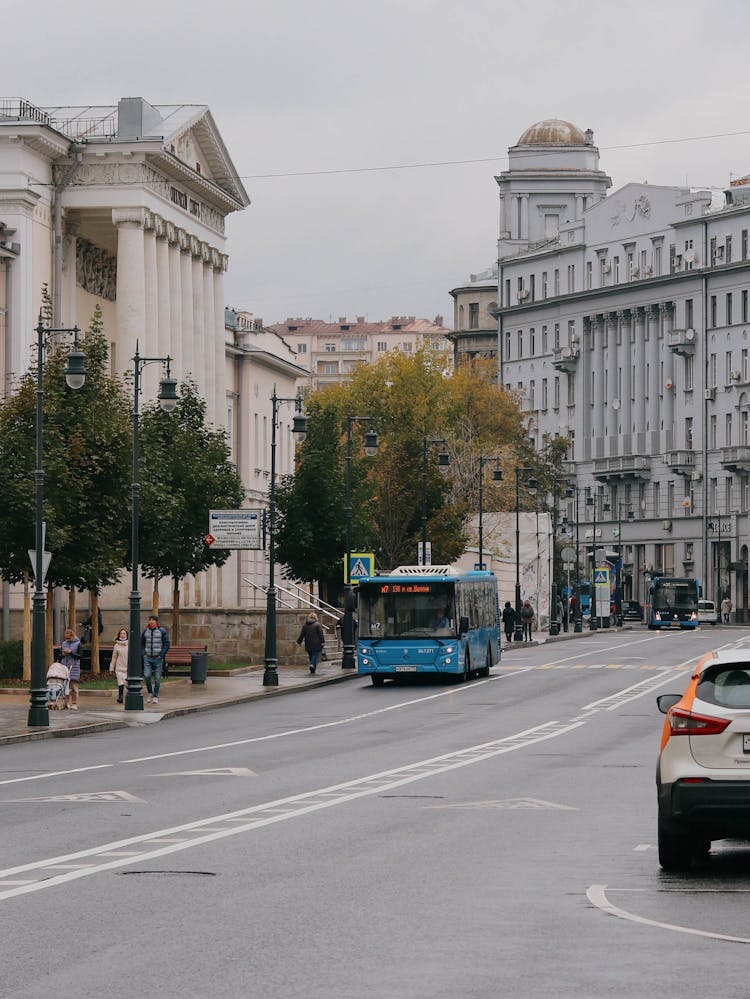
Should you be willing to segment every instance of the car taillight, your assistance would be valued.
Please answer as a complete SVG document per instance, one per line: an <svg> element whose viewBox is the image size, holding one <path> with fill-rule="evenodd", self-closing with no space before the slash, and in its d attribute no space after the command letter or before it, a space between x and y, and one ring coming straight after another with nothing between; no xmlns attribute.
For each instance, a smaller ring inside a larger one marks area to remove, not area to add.
<svg viewBox="0 0 750 999"><path fill-rule="evenodd" d="M672 708L668 714L671 735L714 735L722 733L730 723L730 719L717 718L701 715L684 709Z"/></svg>

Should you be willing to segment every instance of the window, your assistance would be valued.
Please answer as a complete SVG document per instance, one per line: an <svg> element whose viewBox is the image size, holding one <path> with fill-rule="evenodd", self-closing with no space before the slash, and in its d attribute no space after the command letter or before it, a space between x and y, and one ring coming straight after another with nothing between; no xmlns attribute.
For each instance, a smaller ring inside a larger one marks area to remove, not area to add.
<svg viewBox="0 0 750 999"><path fill-rule="evenodd" d="M377 351L380 353L387 352L388 347L387 342L383 341L379 341L377 344Z"/></svg>
<svg viewBox="0 0 750 999"><path fill-rule="evenodd" d="M632 280L634 275L633 276L634 268L634 256L633 252L628 252L626 255L626 280Z"/></svg>
<svg viewBox="0 0 750 999"><path fill-rule="evenodd" d="M684 366L685 382L684 387L685 391L692 391L694 386L693 381L693 376L694 368L692 355L689 355L684 358Z"/></svg>
<svg viewBox="0 0 750 999"><path fill-rule="evenodd" d="M674 481L670 480L667 484L667 508L666 512L667 516L672 516L674 513Z"/></svg>
<svg viewBox="0 0 750 999"><path fill-rule="evenodd" d="M748 427L749 428L748 422L749 415L747 410L742 410L740 413L740 445L746 446L749 441Z"/></svg>
<svg viewBox="0 0 750 999"><path fill-rule="evenodd" d="M523 331L518 329L517 336L517 358L523 358Z"/></svg>
<svg viewBox="0 0 750 999"><path fill-rule="evenodd" d="M661 246L655 246L653 253L653 276L660 276L662 271L662 250Z"/></svg>
<svg viewBox="0 0 750 999"><path fill-rule="evenodd" d="M341 342L341 350L345 352L358 352L367 350L367 341L364 339L343 338Z"/></svg>
<svg viewBox="0 0 750 999"><path fill-rule="evenodd" d="M741 292L741 322L746 323L748 322L748 293L747 288Z"/></svg>
<svg viewBox="0 0 750 999"><path fill-rule="evenodd" d="M505 304L510 306L511 300L510 279L505 279Z"/></svg>
<svg viewBox="0 0 750 999"><path fill-rule="evenodd" d="M658 518L661 512L661 508L660 485L659 481L654 481L653 486L653 505L654 517Z"/></svg>
<svg viewBox="0 0 750 999"><path fill-rule="evenodd" d="M718 513L717 496L717 492L718 482L716 478L710 478L709 483L709 498L708 496L709 511L712 515Z"/></svg>
<svg viewBox="0 0 750 999"><path fill-rule="evenodd" d="M553 292L554 296L560 296L560 274L559 269L555 268L554 271L554 288Z"/></svg>
<svg viewBox="0 0 750 999"><path fill-rule="evenodd" d="M711 327L716 327L717 323L717 296L713 294L710 298L710 318L709 322Z"/></svg>
<svg viewBox="0 0 750 999"><path fill-rule="evenodd" d="M413 349L413 343L409 341L401 343L402 352L407 354L411 354Z"/></svg>
<svg viewBox="0 0 750 999"><path fill-rule="evenodd" d="M532 379L529 383L529 407L532 411L536 408L535 401L535 380Z"/></svg>
<svg viewBox="0 0 750 999"><path fill-rule="evenodd" d="M529 288L531 301L535 301L535 275L531 273L529 280Z"/></svg>
<svg viewBox="0 0 750 999"><path fill-rule="evenodd" d="M685 325L686 329L693 328L694 308L692 299L687 299L685 302Z"/></svg>
<svg viewBox="0 0 750 999"><path fill-rule="evenodd" d="M744 229L741 233L741 257L742 261L746 261L748 258L748 230Z"/></svg>
<svg viewBox="0 0 750 999"><path fill-rule="evenodd" d="M747 382L750 378L750 368L748 362L748 349L744 347L741 351L741 365L742 381Z"/></svg>
<svg viewBox="0 0 750 999"><path fill-rule="evenodd" d="M732 351L727 351L725 355L725 380L724 378L725 385L731 384L732 364Z"/></svg>
<svg viewBox="0 0 750 999"><path fill-rule="evenodd" d="M569 373L567 376L567 406L575 406L575 379L573 374Z"/></svg>
<svg viewBox="0 0 750 999"><path fill-rule="evenodd" d="M728 325L732 325L733 319L732 312L733 300L733 296L731 292L726 294L725 313L726 317L725 324Z"/></svg>
<svg viewBox="0 0 750 999"><path fill-rule="evenodd" d="M548 297L548 280L547 273L546 271L542 273L542 298L545 299Z"/></svg>
<svg viewBox="0 0 750 999"><path fill-rule="evenodd" d="M535 328L530 328L529 333L529 346L530 356L533 357L536 355L535 336Z"/></svg>
<svg viewBox="0 0 750 999"><path fill-rule="evenodd" d="M693 417L687 417L685 420L685 446L689 451L693 446Z"/></svg>
<svg viewBox="0 0 750 999"><path fill-rule="evenodd" d="M307 343L299 343L297 346L297 353L302 354L308 353L307 352Z"/></svg>
<svg viewBox="0 0 750 999"><path fill-rule="evenodd" d="M728 413L725 417L725 446L730 447L732 444L733 427L732 424L732 414Z"/></svg>
<svg viewBox="0 0 750 999"><path fill-rule="evenodd" d="M717 418L715 414L712 414L709 423L709 447L712 449L716 449L717 445Z"/></svg>
<svg viewBox="0 0 750 999"><path fill-rule="evenodd" d="M646 272L647 268L647 250L642 250L640 254L640 277L643 278L647 276Z"/></svg>
<svg viewBox="0 0 750 999"><path fill-rule="evenodd" d="M511 335L510 331L505 331L505 358L510 360L511 352Z"/></svg>
<svg viewBox="0 0 750 999"><path fill-rule="evenodd" d="M731 263L732 257L732 236L728 234L725 238L725 263Z"/></svg>
<svg viewBox="0 0 750 999"><path fill-rule="evenodd" d="M548 352L548 328L545 324L542 327L542 353L545 354Z"/></svg>
<svg viewBox="0 0 750 999"><path fill-rule="evenodd" d="M590 290L593 286L593 265L591 261L586 261L586 288Z"/></svg>
<svg viewBox="0 0 750 999"><path fill-rule="evenodd" d="M574 320L569 320L568 323L567 335L568 337L568 345L572 345L575 339L576 329Z"/></svg>
<svg viewBox="0 0 750 999"><path fill-rule="evenodd" d="M572 264L567 266L567 292L570 294L575 291L575 265Z"/></svg>
<svg viewBox="0 0 750 999"><path fill-rule="evenodd" d="M620 279L619 274L619 265L620 263L619 256L614 256L613 261L612 267L613 283L618 284Z"/></svg>
<svg viewBox="0 0 750 999"><path fill-rule="evenodd" d="M469 303L469 330L477 330L479 327L479 303Z"/></svg>
<svg viewBox="0 0 750 999"><path fill-rule="evenodd" d="M554 323L554 346L557 350L560 346L560 328L559 323Z"/></svg>
<svg viewBox="0 0 750 999"><path fill-rule="evenodd" d="M325 363L323 366L323 374L328 375L337 375L338 371L337 365L332 363Z"/></svg>
<svg viewBox="0 0 750 999"><path fill-rule="evenodd" d="M553 408L558 411L560 404L560 381L559 376L555 376L554 380L553 395Z"/></svg>
<svg viewBox="0 0 750 999"><path fill-rule="evenodd" d="M547 377L542 379L541 396L541 410L546 411L548 407L548 381Z"/></svg>
<svg viewBox="0 0 750 999"><path fill-rule="evenodd" d="M710 241L710 260L711 266L715 266L717 255L717 241L716 237L712 237Z"/></svg>
<svg viewBox="0 0 750 999"><path fill-rule="evenodd" d="M330 353L336 352L337 347L336 343L326 343L324 346L324 351Z"/></svg>
<svg viewBox="0 0 750 999"><path fill-rule="evenodd" d="M732 477L728 476L725 480L725 493L724 506L725 512L730 513L732 509Z"/></svg>
<svg viewBox="0 0 750 999"><path fill-rule="evenodd" d="M605 256L601 256L599 260L599 267L600 273L599 275L600 287L606 287L607 261Z"/></svg>

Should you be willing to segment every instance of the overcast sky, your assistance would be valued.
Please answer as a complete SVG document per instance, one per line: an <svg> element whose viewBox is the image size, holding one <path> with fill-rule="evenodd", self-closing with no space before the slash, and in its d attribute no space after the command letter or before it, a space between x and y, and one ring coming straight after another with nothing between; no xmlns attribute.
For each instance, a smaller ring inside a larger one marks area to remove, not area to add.
<svg viewBox="0 0 750 999"><path fill-rule="evenodd" d="M631 181L724 188L731 177L750 173L750 122L747 69L750 4L745 0L435 0L180 0L133 0L120 4L83 0L67 6L54 0L6 1L3 5L3 97L24 97L39 105L115 104L122 96L141 96L153 104L208 104L253 204L228 222L230 263L226 304L252 311L270 324L291 316L389 318L393 314L453 318L449 290L493 262L497 232L497 173L507 167L507 150L530 123L556 116L592 130L614 190ZM485 162L422 166L460 160Z"/></svg>

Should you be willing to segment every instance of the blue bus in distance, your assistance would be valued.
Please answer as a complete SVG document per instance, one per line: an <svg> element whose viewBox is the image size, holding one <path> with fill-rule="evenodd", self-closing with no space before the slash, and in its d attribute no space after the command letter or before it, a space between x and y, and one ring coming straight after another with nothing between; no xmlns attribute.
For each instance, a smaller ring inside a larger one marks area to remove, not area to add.
<svg viewBox="0 0 750 999"><path fill-rule="evenodd" d="M649 629L656 630L664 628L694 629L698 627L698 601L700 594L700 584L696 578L654 576L649 587L645 618Z"/></svg>
<svg viewBox="0 0 750 999"><path fill-rule="evenodd" d="M500 661L500 616L497 579L493 573L485 571L462 571L450 566L402 566L385 575L361 579L358 588L358 622L357 667L360 675L369 675L376 686L382 685L385 679L407 674L451 676L461 680L488 675L491 668Z"/></svg>

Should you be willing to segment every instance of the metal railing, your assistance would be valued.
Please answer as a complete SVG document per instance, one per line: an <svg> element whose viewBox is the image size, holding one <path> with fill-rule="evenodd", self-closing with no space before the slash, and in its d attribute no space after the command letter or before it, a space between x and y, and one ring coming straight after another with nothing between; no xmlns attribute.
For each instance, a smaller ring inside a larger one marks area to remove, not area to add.
<svg viewBox="0 0 750 999"><path fill-rule="evenodd" d="M290 589L277 584L277 605L289 609L293 609L301 604L315 611L321 615L333 620L335 627L341 616L334 606L322 600L316 602L308 598L297 584L291 584L295 589ZM267 594L267 586L262 585L247 577L243 577L243 581L261 593ZM322 626L326 631L331 626L321 621ZM291 599L287 601L282 594Z"/></svg>
<svg viewBox="0 0 750 999"><path fill-rule="evenodd" d="M26 100L17 98L0 99L0 120L29 121L51 127L51 119L48 113Z"/></svg>

